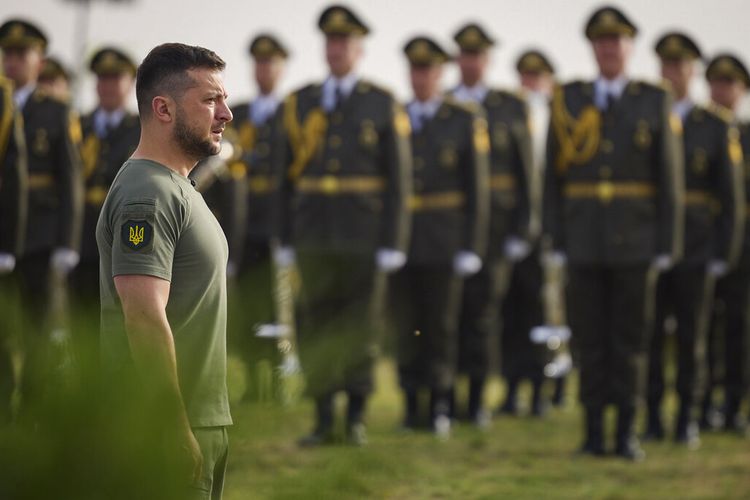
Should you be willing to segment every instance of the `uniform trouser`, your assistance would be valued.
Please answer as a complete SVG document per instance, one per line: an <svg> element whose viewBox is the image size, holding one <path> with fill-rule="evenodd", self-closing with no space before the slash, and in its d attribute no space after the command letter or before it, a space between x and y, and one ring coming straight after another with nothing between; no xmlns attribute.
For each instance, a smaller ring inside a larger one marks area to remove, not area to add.
<svg viewBox="0 0 750 500"><path fill-rule="evenodd" d="M18 322L17 297L17 282L12 275L2 275L0 279L0 295L2 302L0 306L0 426L8 422L11 416L11 398L14 388L14 375L11 343L19 326Z"/></svg>
<svg viewBox="0 0 750 500"><path fill-rule="evenodd" d="M99 357L100 316L101 316L99 277L99 264L98 260L83 260L73 271L70 275L69 286L71 302L71 331L76 353L80 360L86 361L84 367L89 367L96 371Z"/></svg>
<svg viewBox="0 0 750 500"><path fill-rule="evenodd" d="M280 356L276 344L276 339L256 337L256 328L260 325L274 323L276 319L273 295L274 291L273 270L270 253L270 242L257 240L247 242L244 249L243 259L239 267L236 281L230 289L229 324L230 339L234 349L246 364L249 373L248 396L260 396L260 387L254 379L261 375L260 365L267 362L274 369L280 362Z"/></svg>
<svg viewBox="0 0 750 500"><path fill-rule="evenodd" d="M646 374L648 345L647 307L653 307L653 290L652 275L647 264L613 266L593 265L569 265L569 278L566 296L569 322L579 358L580 370L580 400L586 408L600 408L611 403L623 408L634 408L641 397Z"/></svg>
<svg viewBox="0 0 750 500"><path fill-rule="evenodd" d="M503 303L503 328L501 348L501 372L508 379L517 380L526 377L540 384L544 377L544 368L548 360L549 352L545 346L532 343L530 336L531 329L544 324L544 308L542 298L544 276L538 248L514 266L506 296Z"/></svg>
<svg viewBox="0 0 750 500"><path fill-rule="evenodd" d="M201 477L197 484L192 485L191 490L187 497L190 500L218 500L222 498L228 453L228 437L226 427L204 427L200 428L193 428L194 435L199 445L204 459Z"/></svg>
<svg viewBox="0 0 750 500"><path fill-rule="evenodd" d="M747 386L747 379L749 370L748 350L750 343L748 337L748 300L750 296L750 268L737 268L719 280L716 285L715 300L723 304L725 317L724 340L723 350L724 354L724 388L728 405L738 406L741 401ZM730 408L736 411L737 408Z"/></svg>
<svg viewBox="0 0 750 500"><path fill-rule="evenodd" d="M658 409L664 394L664 361L665 321L673 313L677 323L676 337L677 345L677 374L676 389L683 409L690 411L696 401L700 401L705 377L706 335L707 331L706 318L709 297L706 290L707 278L704 262L693 264L682 264L663 274L658 279L654 320L654 331L650 342L647 399L649 408L653 410Z"/></svg>
<svg viewBox="0 0 750 500"><path fill-rule="evenodd" d="M301 288L296 314L298 344L301 364L305 375L308 393L315 398L325 398L336 391L345 390L351 395L365 396L373 390L372 368L379 350L378 337L385 287L385 276L376 270L373 255L369 254L327 252L296 248L297 262L301 280Z"/></svg>
<svg viewBox="0 0 750 500"><path fill-rule="evenodd" d="M22 340L24 359L20 383L22 395L25 403L41 396L45 383L45 379L49 376L52 360L47 358L50 353L50 327L54 313L56 294L64 291L53 287L50 265L50 251L42 251L26 255L19 260L17 270L20 286L23 323Z"/></svg>
<svg viewBox="0 0 750 500"><path fill-rule="evenodd" d="M446 396L453 386L456 371L458 342L457 337L458 316L461 299L462 279L455 275L447 262L445 265L407 265L392 276L390 284L390 302L396 326L396 343L400 386L409 393L422 388L428 388L441 397Z"/></svg>
<svg viewBox="0 0 750 500"><path fill-rule="evenodd" d="M499 341L501 303L506 288L509 264L499 259L487 261L478 273L464 280L458 331L458 372L466 374L471 378L484 378L488 376L492 360L491 347Z"/></svg>

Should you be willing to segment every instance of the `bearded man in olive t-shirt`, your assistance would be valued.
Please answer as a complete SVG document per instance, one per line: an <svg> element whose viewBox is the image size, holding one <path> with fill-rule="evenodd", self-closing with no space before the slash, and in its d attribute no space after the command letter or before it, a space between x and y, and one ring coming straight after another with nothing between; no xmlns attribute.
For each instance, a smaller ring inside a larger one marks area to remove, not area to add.
<svg viewBox="0 0 750 500"><path fill-rule="evenodd" d="M138 148L119 172L107 196L97 226L96 237L100 255L103 366L108 373L138 379L140 392L159 402L158 412L149 407L133 409L147 414L177 440L169 458L176 455L188 463L193 476L183 478L190 491L178 498L216 499L221 497L227 452L226 426L231 425L226 383L226 283L227 243L219 224L187 176L200 159L218 153L225 124L233 118L226 101L222 75L225 64L215 53L203 48L171 43L155 47L138 68L136 90L142 131Z"/></svg>

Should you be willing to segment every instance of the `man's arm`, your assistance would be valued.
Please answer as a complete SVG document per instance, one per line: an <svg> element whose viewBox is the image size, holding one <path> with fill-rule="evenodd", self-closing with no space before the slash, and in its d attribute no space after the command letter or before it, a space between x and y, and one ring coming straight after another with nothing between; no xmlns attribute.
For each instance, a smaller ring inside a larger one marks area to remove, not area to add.
<svg viewBox="0 0 750 500"><path fill-rule="evenodd" d="M179 386L173 335L166 314L166 310L170 289L170 283L162 279L145 275L118 275L113 278L121 302L131 354L141 376L157 391L168 413L167 418L174 422L178 439L191 460L193 482L200 479L203 459L199 446L192 432Z"/></svg>

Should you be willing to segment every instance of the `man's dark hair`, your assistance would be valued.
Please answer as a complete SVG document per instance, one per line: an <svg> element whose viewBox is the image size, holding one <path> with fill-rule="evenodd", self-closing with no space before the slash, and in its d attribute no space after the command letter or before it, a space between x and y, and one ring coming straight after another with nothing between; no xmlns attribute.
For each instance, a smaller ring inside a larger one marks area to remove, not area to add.
<svg viewBox="0 0 750 500"><path fill-rule="evenodd" d="M142 117L149 116L151 112L151 102L156 95L168 95L174 98L179 98L194 83L187 73L190 69L204 68L223 71L226 64L217 54L210 50L196 46L191 46L179 43L165 43L152 49L138 68L136 78L136 94L139 113Z"/></svg>

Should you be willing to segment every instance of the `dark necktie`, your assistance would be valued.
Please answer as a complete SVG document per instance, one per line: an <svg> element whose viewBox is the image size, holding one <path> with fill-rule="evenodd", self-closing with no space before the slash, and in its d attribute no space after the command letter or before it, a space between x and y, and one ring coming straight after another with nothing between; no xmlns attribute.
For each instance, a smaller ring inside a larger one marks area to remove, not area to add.
<svg viewBox="0 0 750 500"><path fill-rule="evenodd" d="M340 84L336 84L334 94L335 98L335 102L334 109L340 109L342 106L345 99L345 97L342 89Z"/></svg>
<svg viewBox="0 0 750 500"><path fill-rule="evenodd" d="M606 112L610 112L614 111L614 108L618 100L616 95L612 92L608 92L606 96Z"/></svg>

